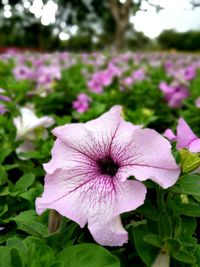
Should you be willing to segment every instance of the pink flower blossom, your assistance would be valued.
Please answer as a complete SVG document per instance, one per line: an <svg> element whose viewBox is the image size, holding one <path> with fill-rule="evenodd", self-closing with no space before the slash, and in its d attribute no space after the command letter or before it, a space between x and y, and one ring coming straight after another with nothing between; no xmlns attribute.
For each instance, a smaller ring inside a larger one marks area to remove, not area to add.
<svg viewBox="0 0 200 267"><path fill-rule="evenodd" d="M182 80L185 81L189 81L195 78L196 74L196 68L192 65L189 66L185 68L182 68L175 72L174 75L174 76L182 81Z"/></svg>
<svg viewBox="0 0 200 267"><path fill-rule="evenodd" d="M50 162L43 165L46 172L44 191L42 197L36 199L36 210L39 215L48 208L57 210L60 214L69 218L76 222L83 228L88 223L88 227L96 242L106 246L120 246L127 242L128 235L121 223L120 214L126 212L133 210L142 205L145 199L146 192L146 188L140 181L150 179L157 183L164 188L171 186L177 181L180 171L171 153L171 146L169 142L155 131L150 129L143 129L123 120L120 106L114 106L111 110L98 118L84 124L80 123L70 124L58 127L53 130L53 134L57 137L52 152L52 158ZM136 180L126 180L131 176L135 176Z"/></svg>
<svg viewBox="0 0 200 267"><path fill-rule="evenodd" d="M110 76L114 77L114 76L118 77L121 76L122 72L120 68L116 66L111 62L110 62L107 69L107 72L109 72Z"/></svg>
<svg viewBox="0 0 200 267"><path fill-rule="evenodd" d="M47 85L51 84L54 80L58 80L61 79L61 74L59 66L42 66L38 69L37 74L37 80L38 84L43 85Z"/></svg>
<svg viewBox="0 0 200 267"><path fill-rule="evenodd" d="M126 86L129 86L133 84L133 78L131 77L126 77L122 80L122 84Z"/></svg>
<svg viewBox="0 0 200 267"><path fill-rule="evenodd" d="M176 147L177 149L186 148L192 152L200 152L200 138L197 137L183 118L180 118L178 122L177 131L177 138L176 136L177 143Z"/></svg>
<svg viewBox="0 0 200 267"><path fill-rule="evenodd" d="M19 80L24 80L32 78L33 73L31 69L28 67L24 65L19 65L15 67L13 71L13 73L16 79Z"/></svg>
<svg viewBox="0 0 200 267"><path fill-rule="evenodd" d="M171 71L173 68L173 62L169 60L168 60L164 62L164 67L166 71L171 73Z"/></svg>
<svg viewBox="0 0 200 267"><path fill-rule="evenodd" d="M163 136L167 138L168 140L172 142L176 140L176 136L172 130L170 129L166 129L164 133L163 132Z"/></svg>
<svg viewBox="0 0 200 267"><path fill-rule="evenodd" d="M92 81L91 79L88 83L88 86L91 92L100 93L104 92L103 91L103 87L99 81L100 80L95 79L97 78L93 76Z"/></svg>
<svg viewBox="0 0 200 267"><path fill-rule="evenodd" d="M140 79L140 81L145 79L145 73L144 69L139 69L137 70L132 73L132 77L134 81L139 81Z"/></svg>
<svg viewBox="0 0 200 267"><path fill-rule="evenodd" d="M81 93L77 96L77 100L73 101L72 105L75 110L80 113L83 113L89 109L89 103L91 102L91 98L86 95L87 94Z"/></svg>
<svg viewBox="0 0 200 267"><path fill-rule="evenodd" d="M173 108L177 108L181 107L182 103L182 101L188 97L189 96L189 92L187 88L184 86L177 83L172 83L172 85L168 85L167 83L163 82L161 82L159 86L159 88L164 94L164 96L170 108L171 107Z"/></svg>
<svg viewBox="0 0 200 267"><path fill-rule="evenodd" d="M111 63L110 63L107 69L94 73L91 80L88 82L88 86L91 91L97 93L102 93L105 86L108 86L112 84L113 78L121 75L121 70L117 67Z"/></svg>

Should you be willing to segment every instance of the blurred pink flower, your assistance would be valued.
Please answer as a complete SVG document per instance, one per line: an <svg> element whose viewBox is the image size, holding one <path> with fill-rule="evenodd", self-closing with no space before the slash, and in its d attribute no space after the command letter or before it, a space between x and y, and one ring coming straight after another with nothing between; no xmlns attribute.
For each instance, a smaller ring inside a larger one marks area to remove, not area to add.
<svg viewBox="0 0 200 267"><path fill-rule="evenodd" d="M61 74L60 67L58 66L48 66L42 65L44 66L40 66L40 67L37 71L37 77L36 79L38 84L43 85L47 85L51 84L54 80L58 80L61 79Z"/></svg>
<svg viewBox="0 0 200 267"><path fill-rule="evenodd" d="M126 77L122 80L122 84L126 86L129 86L133 84L133 78L131 77Z"/></svg>
<svg viewBox="0 0 200 267"><path fill-rule="evenodd" d="M81 93L77 96L77 100L73 101L72 104L73 107L77 112L82 113L83 113L89 109L89 103L91 102L91 98L87 95L85 93Z"/></svg>
<svg viewBox="0 0 200 267"><path fill-rule="evenodd" d="M175 77L181 80L181 81L183 80L184 81L188 81L194 79L196 75L196 68L192 65L189 66L185 68L182 68L175 72L174 73L174 77Z"/></svg>
<svg viewBox="0 0 200 267"><path fill-rule="evenodd" d="M150 179L157 183L163 188L167 188L171 186L177 181L180 171L171 153L171 146L169 142L155 131L150 129L143 129L128 122L124 121L121 115L122 110L120 106L114 106L111 110L98 118L84 124L80 123L70 124L58 127L53 130L53 133L57 138L52 151L52 158L50 162L44 165L46 173L44 191L42 197L36 199L36 210L39 215L48 208L57 210L60 214L69 218L76 222L83 228L87 222L90 231L96 241L102 245L109 246L120 246L127 241L128 235L122 225L120 217L120 213L131 211L142 205L145 199L146 192L146 188L140 181ZM126 180L131 176L135 176L136 180Z"/></svg>
<svg viewBox="0 0 200 267"><path fill-rule="evenodd" d="M0 114L4 114L8 111L4 104L0 104Z"/></svg>
<svg viewBox="0 0 200 267"><path fill-rule="evenodd" d="M4 95L6 92L4 89L0 88L0 100L6 102L10 102L11 100L8 96Z"/></svg>
<svg viewBox="0 0 200 267"><path fill-rule="evenodd" d="M113 78L121 75L121 70L113 64L111 63L109 63L108 68L102 71L97 72L93 74L92 78L89 82L88 80L88 86L91 91L97 93L102 93L105 86L108 86L112 84L113 80Z"/></svg>
<svg viewBox="0 0 200 267"><path fill-rule="evenodd" d="M173 62L169 60L168 60L164 62L164 67L167 72L171 73L171 72L173 68Z"/></svg>
<svg viewBox="0 0 200 267"><path fill-rule="evenodd" d="M177 83L173 83L172 85L168 85L167 83L163 82L161 82L159 86L159 88L164 94L164 96L169 106L173 108L177 108L181 107L182 103L183 100L189 97L189 93L188 89L184 86Z"/></svg>
<svg viewBox="0 0 200 267"><path fill-rule="evenodd" d="M197 108L200 108L200 97L199 97L195 100L195 104Z"/></svg>
<svg viewBox="0 0 200 267"><path fill-rule="evenodd" d="M132 77L134 81L136 81L140 80L140 81L145 79L146 78L144 69L139 69L137 70L132 73Z"/></svg>
<svg viewBox="0 0 200 267"><path fill-rule="evenodd" d="M17 80L21 80L32 79L33 72L32 69L31 69L28 67L24 65L18 65L13 69L13 73L15 77Z"/></svg>

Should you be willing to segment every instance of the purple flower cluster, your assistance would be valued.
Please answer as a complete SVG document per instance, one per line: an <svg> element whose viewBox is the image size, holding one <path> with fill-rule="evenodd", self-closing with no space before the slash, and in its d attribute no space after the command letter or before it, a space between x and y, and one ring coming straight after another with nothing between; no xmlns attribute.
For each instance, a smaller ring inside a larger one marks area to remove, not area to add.
<svg viewBox="0 0 200 267"><path fill-rule="evenodd" d="M97 93L102 93L104 88L105 87L111 85L112 82L114 77L118 77L121 75L121 71L120 68L116 67L113 63L109 63L108 68L102 71L99 71L93 74L92 79L88 81L88 86L90 90L91 91Z"/></svg>

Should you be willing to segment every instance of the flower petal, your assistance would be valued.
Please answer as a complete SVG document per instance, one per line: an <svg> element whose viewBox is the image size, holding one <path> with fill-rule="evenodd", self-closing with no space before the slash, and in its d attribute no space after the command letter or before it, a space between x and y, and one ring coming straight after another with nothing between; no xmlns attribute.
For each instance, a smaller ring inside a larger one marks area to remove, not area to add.
<svg viewBox="0 0 200 267"><path fill-rule="evenodd" d="M198 137L193 133L193 132L189 126L185 121L183 118L180 118L178 123L177 130L177 141L176 148L179 149L184 148L188 148L189 144L195 139Z"/></svg>
<svg viewBox="0 0 200 267"><path fill-rule="evenodd" d="M54 209L64 216L73 220L83 227L88 220L101 222L103 219L104 223L110 221L115 216L119 214L119 210L116 206L116 192L118 189L116 185L117 181L113 181L108 177L101 175L95 175L95 170L89 169L91 170L83 169L81 165L79 168L65 169L58 169L52 174L46 174L45 181L44 192L41 198L36 199L36 209L39 215L46 209Z"/></svg>
<svg viewBox="0 0 200 267"><path fill-rule="evenodd" d="M163 136L167 138L170 142L172 142L176 140L176 136L172 130L172 129L169 128L168 130L167 128L163 134Z"/></svg>
<svg viewBox="0 0 200 267"><path fill-rule="evenodd" d="M54 209L64 216L67 217L76 222L83 228L87 221L85 214L81 209L80 196L80 190L74 190L74 188L78 187L77 182L76 175L72 181L68 180L71 174L69 171L65 171L58 169L52 174L47 174L45 177L45 181L44 192L42 196L36 199L36 213L41 214L47 209ZM73 191L73 194L70 194L70 191Z"/></svg>
<svg viewBox="0 0 200 267"><path fill-rule="evenodd" d="M58 167L69 165L69 161L74 167L78 163L79 159L82 161L99 159L104 157L111 153L111 147L117 136L117 139L120 138L126 139L126 135L129 134L130 130L138 128L138 126L134 126L130 123L123 121L121 117L121 107L116 106L99 118L100 119L93 120L85 124L80 123L63 126L58 127L53 130L54 135L56 135L60 141L56 141L56 142L52 151L52 159L49 163L44 165L45 169L48 173L51 173ZM49 169L54 168L51 170Z"/></svg>
<svg viewBox="0 0 200 267"><path fill-rule="evenodd" d="M115 215L118 215L122 213L134 210L143 204L146 196L146 191L147 193L146 187L139 181L126 180L120 184L120 186L119 190L116 195L116 202Z"/></svg>
<svg viewBox="0 0 200 267"><path fill-rule="evenodd" d="M110 221L104 224L92 223L88 222L88 227L95 241L100 244L104 246L122 246L123 244L128 242L128 234L125 230L122 225L121 220L119 216L116 217Z"/></svg>
<svg viewBox="0 0 200 267"><path fill-rule="evenodd" d="M124 172L124 177L134 175L138 180L142 181L147 179L151 179L160 185L161 187L166 188L173 185L177 180L179 176L180 172L180 168L176 163L171 153L171 146L169 142L163 137L155 131L150 129L135 129L132 134L131 141L129 141L129 145L127 150L123 154L121 157L121 163L122 169L120 170Z"/></svg>
<svg viewBox="0 0 200 267"><path fill-rule="evenodd" d="M200 152L200 138L196 138L194 141L193 140L189 146L189 150L192 152L196 153Z"/></svg>
<svg viewBox="0 0 200 267"><path fill-rule="evenodd" d="M52 174L56 169L63 168L67 169L65 168L79 167L81 159L82 160L86 162L87 160L88 159L83 157L85 156L79 153L75 150L66 145L64 142L59 139L57 139L54 144L52 151L51 150L52 155L52 159L47 163L43 164L43 166L45 170L48 174ZM78 160L77 158L78 156Z"/></svg>

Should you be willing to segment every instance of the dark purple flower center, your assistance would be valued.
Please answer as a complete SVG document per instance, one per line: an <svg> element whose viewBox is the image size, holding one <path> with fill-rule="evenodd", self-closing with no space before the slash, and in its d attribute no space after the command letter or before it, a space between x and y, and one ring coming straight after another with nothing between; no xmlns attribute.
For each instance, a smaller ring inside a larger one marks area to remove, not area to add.
<svg viewBox="0 0 200 267"><path fill-rule="evenodd" d="M115 176L119 168L118 162L117 164L110 156L108 156L102 159L97 160L97 165L101 174L106 175L108 175L112 177Z"/></svg>

